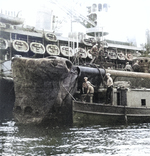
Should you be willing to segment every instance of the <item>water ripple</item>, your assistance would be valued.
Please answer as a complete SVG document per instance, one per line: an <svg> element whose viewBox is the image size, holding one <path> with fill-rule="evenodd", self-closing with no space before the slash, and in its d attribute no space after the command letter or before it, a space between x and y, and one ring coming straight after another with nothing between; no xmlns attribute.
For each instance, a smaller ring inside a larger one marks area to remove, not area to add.
<svg viewBox="0 0 150 156"><path fill-rule="evenodd" d="M104 156L112 155L117 156L146 156L150 155L150 124L134 124L127 126L122 125L122 126L111 127L107 126L103 127L99 125L97 126L85 127L57 128L34 127L22 126L16 126L14 121L3 122L0 126L0 151L2 154L2 156L47 156L51 155L52 156L86 156L91 155L95 156L99 155Z"/></svg>

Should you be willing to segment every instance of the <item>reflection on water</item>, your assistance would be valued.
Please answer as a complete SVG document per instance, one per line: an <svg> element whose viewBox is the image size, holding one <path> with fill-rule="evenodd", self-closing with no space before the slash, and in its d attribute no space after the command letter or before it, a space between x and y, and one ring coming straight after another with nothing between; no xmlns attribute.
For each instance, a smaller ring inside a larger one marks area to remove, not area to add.
<svg viewBox="0 0 150 156"><path fill-rule="evenodd" d="M103 127L99 125L98 126L82 127L68 127L62 128L58 127L52 128L47 127L27 126L17 126L14 121L5 121L0 124L0 153L2 153L2 156L52 156L56 155L57 156L74 156L74 155L78 156L99 155L104 156L109 155L124 156L146 156L150 155L150 124L134 124L126 126L119 126L113 127L107 126Z"/></svg>

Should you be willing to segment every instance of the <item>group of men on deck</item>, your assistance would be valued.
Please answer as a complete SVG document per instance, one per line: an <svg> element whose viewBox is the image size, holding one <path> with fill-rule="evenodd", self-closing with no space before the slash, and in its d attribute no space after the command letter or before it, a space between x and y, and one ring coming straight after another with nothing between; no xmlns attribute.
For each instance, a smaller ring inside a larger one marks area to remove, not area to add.
<svg viewBox="0 0 150 156"><path fill-rule="evenodd" d="M90 51L91 56L92 54L92 59L90 63L91 64L96 61L100 54L99 52L104 49L103 48L102 44L101 43L99 47L97 43L95 44L94 44ZM126 65L124 69L126 71L133 71L136 66L136 69L139 64L137 63L139 63L138 60L132 65L134 66L131 66L129 62L126 62Z"/></svg>
<svg viewBox="0 0 150 156"><path fill-rule="evenodd" d="M107 88L106 95L106 99L105 103L107 104L113 102L110 100L112 100L111 96L113 88L113 80L110 76L110 73L108 73L106 74L107 78L106 84ZM84 81L82 85L82 90L83 94L94 94L94 87L95 87L89 80L88 82L88 77L84 77ZM82 101L84 101L84 98L82 98Z"/></svg>
<svg viewBox="0 0 150 156"><path fill-rule="evenodd" d="M108 104L108 103L112 103L112 99L111 96L112 98L113 84L113 80L110 75L112 74L108 73L106 74L107 80L105 84L107 88L106 95L106 99L105 103ZM84 81L82 85L82 90L83 94L92 94L90 95L94 94L94 87L96 87L92 84L90 83L92 82L88 81L88 77L84 77ZM98 44L97 43L91 48L90 53L91 53L93 58L90 63L92 64L98 57L99 55L99 51L102 50L103 47L100 44L100 48L98 48ZM127 71L132 71L132 67L129 63L130 62L127 62L125 67L124 70ZM138 61L136 61L136 62L133 66L134 66L138 65ZM84 100L84 99L85 98L81 99Z"/></svg>

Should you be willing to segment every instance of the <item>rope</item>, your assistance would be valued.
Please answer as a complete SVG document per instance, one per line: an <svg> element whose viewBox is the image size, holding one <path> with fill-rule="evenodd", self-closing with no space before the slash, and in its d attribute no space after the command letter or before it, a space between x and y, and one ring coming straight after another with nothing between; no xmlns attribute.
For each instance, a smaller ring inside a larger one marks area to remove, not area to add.
<svg viewBox="0 0 150 156"><path fill-rule="evenodd" d="M62 86L66 91L72 98L75 102L76 100L73 96L63 85L62 83ZM73 87L75 87L77 81L77 77L76 80L76 82L75 82ZM64 99L68 96L66 94L66 97ZM70 90L71 92L72 87Z"/></svg>
<svg viewBox="0 0 150 156"><path fill-rule="evenodd" d="M104 77L103 77L101 72L99 68L98 68L96 64L93 65L98 69L98 70L102 80L102 84L104 84ZM103 69L105 70L104 67Z"/></svg>
<svg viewBox="0 0 150 156"><path fill-rule="evenodd" d="M67 90L62 84L63 88L67 91L68 94L73 98L73 100L77 101L76 100L71 94L70 92L69 94L69 90L68 92Z"/></svg>

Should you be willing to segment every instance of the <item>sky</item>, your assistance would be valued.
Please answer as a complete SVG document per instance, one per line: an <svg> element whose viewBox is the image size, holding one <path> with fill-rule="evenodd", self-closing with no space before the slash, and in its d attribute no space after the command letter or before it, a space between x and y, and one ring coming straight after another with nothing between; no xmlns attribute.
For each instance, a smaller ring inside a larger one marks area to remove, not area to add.
<svg viewBox="0 0 150 156"><path fill-rule="evenodd" d="M109 37L110 39L119 40L127 40L128 37L133 38L131 37L136 37L139 44L144 43L146 42L145 31L146 29L150 29L150 0L99 0L100 1L105 1L109 2L110 6L109 18L108 21L109 33ZM68 23L69 19L61 9L57 7L53 4L48 1L53 1L51 0L0 0L0 8L2 11L6 10L15 11L17 12L21 10L22 15L25 19L25 24L33 26L35 26L37 14L36 15L37 11L41 8L41 6L45 7L49 7L54 9L54 13L59 14L57 15L61 17L66 21L66 26L64 23L63 28L62 28L64 32L68 33L68 30L70 30L70 26ZM86 5L87 5L94 1L88 0L56 0L64 5L67 4L68 6L75 7L80 12L84 14L85 12ZM83 27L79 28L78 27L78 26L74 24L73 27L79 31L84 31ZM76 5L71 6L73 5L72 4L78 4Z"/></svg>
<svg viewBox="0 0 150 156"><path fill-rule="evenodd" d="M138 40L139 43L142 42L140 43L144 42L145 38L145 31L146 29L150 29L150 19L149 21L150 13L150 1L148 0L124 0L118 1L120 0L115 0L115 4L114 5L113 0L111 5L113 10L111 16L112 14L112 23L114 23L112 28L111 31L116 32L118 31L118 34L122 34L122 36L125 36L126 34L129 36L135 36ZM115 36L115 33L112 33L112 36ZM114 20L113 17L116 17ZM119 5L116 5L117 4Z"/></svg>

